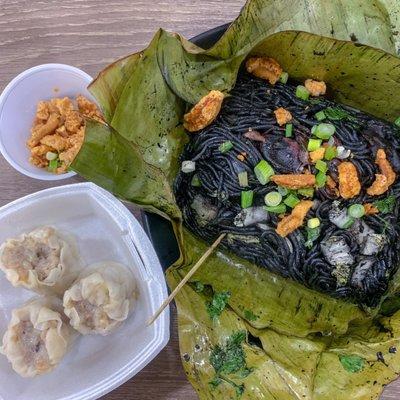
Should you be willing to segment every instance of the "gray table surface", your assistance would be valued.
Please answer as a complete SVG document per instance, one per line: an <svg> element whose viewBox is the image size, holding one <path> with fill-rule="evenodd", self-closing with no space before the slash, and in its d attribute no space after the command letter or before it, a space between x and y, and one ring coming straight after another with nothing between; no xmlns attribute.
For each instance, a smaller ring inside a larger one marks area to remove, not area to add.
<svg viewBox="0 0 400 400"><path fill-rule="evenodd" d="M160 1L118 0L42 0L0 0L0 91L18 73L32 66L49 62L58 62L74 65L94 76L103 68L114 60L143 48L148 44L152 36L159 27L178 32L185 36L190 37L214 27L230 21L236 17L244 3L244 0L167 0ZM195 400L197 396L186 379L180 362L175 309L172 308L172 336L170 342L157 358L135 377L103 398L109 400ZM56 183L34 180L24 176L13 170L1 156L0 159L0 205L45 188L80 181L79 177ZM400 380L386 387L382 400L400 399ZM132 211L138 216L138 211L132 207Z"/></svg>

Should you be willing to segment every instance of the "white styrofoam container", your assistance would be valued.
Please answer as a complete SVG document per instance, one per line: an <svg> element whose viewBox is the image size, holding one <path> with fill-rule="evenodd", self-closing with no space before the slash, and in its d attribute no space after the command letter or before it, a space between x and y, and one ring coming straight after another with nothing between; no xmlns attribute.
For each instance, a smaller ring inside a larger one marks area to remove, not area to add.
<svg viewBox="0 0 400 400"><path fill-rule="evenodd" d="M23 174L35 179L46 180L59 180L68 178L76 174L73 172L68 172L64 174L56 174L49 172L45 169L36 167L29 162L30 152L26 145L36 113L37 103L42 100L49 100L55 97L66 97L75 98L79 93L93 101L95 100L86 87L92 82L91 76L76 67L64 64L42 64L23 71L8 84L0 96L0 151L10 165Z"/></svg>
<svg viewBox="0 0 400 400"><path fill-rule="evenodd" d="M146 326L146 322L168 296L164 275L152 245L137 220L122 203L109 193L91 183L81 183L44 190L20 199L0 208L0 242L42 225L51 225L70 232L77 237L81 254L86 265L104 260L111 260L125 264L131 268L136 278L140 293L136 308L129 318L122 326L109 336L80 336L60 365L52 373L31 379L22 378L13 371L5 356L0 355L0 400L84 400L98 398L120 385L137 373L157 355L169 340L169 309L166 310L152 326ZM11 315L11 311L36 294L20 288L13 288L1 272L0 279L0 338L4 334Z"/></svg>

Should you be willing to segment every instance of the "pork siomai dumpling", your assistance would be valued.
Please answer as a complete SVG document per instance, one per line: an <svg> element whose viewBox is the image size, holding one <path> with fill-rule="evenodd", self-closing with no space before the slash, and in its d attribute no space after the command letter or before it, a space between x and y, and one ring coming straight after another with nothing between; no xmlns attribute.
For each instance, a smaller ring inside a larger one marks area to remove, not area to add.
<svg viewBox="0 0 400 400"><path fill-rule="evenodd" d="M60 362L66 353L76 333L69 325L67 319L62 314L62 305L60 300L55 298L41 298L30 301L20 308L13 310L11 320L5 333L3 339L3 344L0 350L9 360L14 370L23 377L30 378L52 371Z"/></svg>
<svg viewBox="0 0 400 400"><path fill-rule="evenodd" d="M70 318L71 325L78 331L83 334L94 334L107 335L122 324L132 310L136 299L136 286L134 278L131 272L124 265L112 262L95 263L83 270L78 279L71 288L65 292L63 301L65 314Z"/></svg>
<svg viewBox="0 0 400 400"><path fill-rule="evenodd" d="M7 278L13 286L22 286L28 289L44 294L51 294L62 295L67 287L68 288L76 278L81 270L77 247L75 240L71 235L59 231L50 226L44 226L36 229L29 233L25 233L15 238L9 239L0 246L0 269L4 271Z"/></svg>

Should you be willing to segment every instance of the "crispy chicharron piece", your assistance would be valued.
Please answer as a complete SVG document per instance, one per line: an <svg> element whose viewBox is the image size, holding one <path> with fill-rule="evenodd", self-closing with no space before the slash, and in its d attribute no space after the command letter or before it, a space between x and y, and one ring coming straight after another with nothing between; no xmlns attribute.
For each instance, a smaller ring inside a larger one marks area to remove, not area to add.
<svg viewBox="0 0 400 400"><path fill-rule="evenodd" d="M292 115L289 111L284 108L281 107L277 109L274 112L277 123L281 126L286 124L292 120Z"/></svg>
<svg viewBox="0 0 400 400"><path fill-rule="evenodd" d="M190 132L195 132L200 130L204 128L213 122L218 115L221 109L222 103L224 98L224 94L217 90L212 90L197 103L190 111L190 112L184 115L184 128Z"/></svg>
<svg viewBox="0 0 400 400"><path fill-rule="evenodd" d="M371 186L367 190L367 194L374 196L380 195L386 192L389 188L395 181L396 177L396 174L387 158L385 151L382 149L378 149L376 157L375 162L379 167L381 173L375 175L375 180Z"/></svg>
<svg viewBox="0 0 400 400"><path fill-rule="evenodd" d="M310 93L311 95L316 97L322 95L326 94L326 86L325 82L311 79L307 79L305 82L305 86Z"/></svg>
<svg viewBox="0 0 400 400"><path fill-rule="evenodd" d="M306 200L301 200L293 209L291 214L285 217L279 222L277 226L276 231L280 236L285 237L292 232L303 225L305 217L312 206L314 201Z"/></svg>
<svg viewBox="0 0 400 400"><path fill-rule="evenodd" d="M373 215L379 213L379 212L378 208L371 203L365 203L363 205L365 212L366 215Z"/></svg>
<svg viewBox="0 0 400 400"><path fill-rule="evenodd" d="M320 148L316 150L309 153L310 160L313 164L314 163L319 160L322 160L324 157L325 153L325 149L324 147L320 147Z"/></svg>
<svg viewBox="0 0 400 400"><path fill-rule="evenodd" d="M39 125L32 129L32 132L31 137L28 141L28 145L29 147L33 147L37 146L42 138L54 132L57 127L58 127L59 123L59 116L56 114L51 114L48 119L46 123L42 125Z"/></svg>
<svg viewBox="0 0 400 400"><path fill-rule="evenodd" d="M340 194L344 199L348 199L352 198L356 196L360 193L361 189L361 185L359 179L357 170L354 164L348 161L346 161L339 164L338 168L339 178L339 190Z"/></svg>
<svg viewBox="0 0 400 400"><path fill-rule="evenodd" d="M267 57L252 57L247 60L246 65L247 71L257 77L267 80L270 84L274 85L279 79L283 71L280 65L275 59Z"/></svg>
<svg viewBox="0 0 400 400"><path fill-rule="evenodd" d="M297 189L311 187L315 185L316 181L315 176L311 174L284 174L282 175L275 175L271 177L271 181L275 183L280 186L291 189Z"/></svg>

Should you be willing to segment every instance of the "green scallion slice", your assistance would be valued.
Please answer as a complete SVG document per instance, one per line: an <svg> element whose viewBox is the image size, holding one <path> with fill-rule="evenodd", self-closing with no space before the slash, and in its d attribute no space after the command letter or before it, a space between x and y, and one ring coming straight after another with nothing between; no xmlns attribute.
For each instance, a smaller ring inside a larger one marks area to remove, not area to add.
<svg viewBox="0 0 400 400"><path fill-rule="evenodd" d="M247 171L243 171L238 174L239 185L242 187L247 187L249 185L248 182L248 175Z"/></svg>
<svg viewBox="0 0 400 400"><path fill-rule="evenodd" d="M233 148L233 143L229 140L227 141L226 141L221 144L220 143L219 149L221 153L225 153L229 151Z"/></svg>
<svg viewBox="0 0 400 400"><path fill-rule="evenodd" d="M290 194L284 201L284 202L288 207L293 208L299 203L300 203L300 201L298 197L292 194Z"/></svg>
<svg viewBox="0 0 400 400"><path fill-rule="evenodd" d="M319 218L312 218L308 220L307 223L308 228L312 229L316 228L320 226L320 222Z"/></svg>
<svg viewBox="0 0 400 400"><path fill-rule="evenodd" d="M324 158L329 161L335 158L337 154L337 150L335 146L327 146L325 150Z"/></svg>
<svg viewBox="0 0 400 400"><path fill-rule="evenodd" d="M316 176L316 186L320 188L325 186L327 178L327 176L325 172L319 171Z"/></svg>
<svg viewBox="0 0 400 400"><path fill-rule="evenodd" d="M254 172L259 182L263 185L264 185L269 182L270 178L274 175L274 171L272 167L267 161L263 160L262 160L254 167Z"/></svg>
<svg viewBox="0 0 400 400"><path fill-rule="evenodd" d="M280 75L279 81L284 84L286 84L288 80L289 76L290 75L286 72L282 72L281 77Z"/></svg>
<svg viewBox="0 0 400 400"><path fill-rule="evenodd" d="M265 204L268 206L273 207L279 205L282 201L282 195L277 191L274 191L267 193L264 198Z"/></svg>
<svg viewBox="0 0 400 400"><path fill-rule="evenodd" d="M314 196L314 189L312 188L302 188L297 190L298 194L304 197L311 198Z"/></svg>
<svg viewBox="0 0 400 400"><path fill-rule="evenodd" d="M302 85L298 85L296 89L296 97L297 97L303 100L308 100L310 95L310 93L306 87Z"/></svg>
<svg viewBox="0 0 400 400"><path fill-rule="evenodd" d="M400 117L398 117L394 122L395 125L400 127Z"/></svg>
<svg viewBox="0 0 400 400"><path fill-rule="evenodd" d="M348 209L348 215L353 218L360 218L364 216L365 214L365 210L363 205L361 204L352 204Z"/></svg>
<svg viewBox="0 0 400 400"><path fill-rule="evenodd" d="M285 204L282 203L276 206L267 206L266 205L265 210L271 213L279 214L283 214L286 212L286 208Z"/></svg>
<svg viewBox="0 0 400 400"><path fill-rule="evenodd" d="M335 133L336 129L336 127L332 124L325 123L321 123L315 127L313 127L312 132L314 135L320 139L327 140Z"/></svg>
<svg viewBox="0 0 400 400"><path fill-rule="evenodd" d="M252 190L247 190L249 191L242 191L241 194L241 207L244 208L242 209L251 207L253 203L253 198L254 194Z"/></svg>
<svg viewBox="0 0 400 400"><path fill-rule="evenodd" d="M287 188L280 186L279 187L278 185L277 190L282 196L286 196L288 193L289 192Z"/></svg>
<svg viewBox="0 0 400 400"><path fill-rule="evenodd" d="M197 174L196 174L194 175L193 176L191 182L191 186L195 187L199 187L201 186L201 182Z"/></svg>
<svg viewBox="0 0 400 400"><path fill-rule="evenodd" d="M57 170L58 166L58 158L54 159L49 161L48 170L51 172L55 172Z"/></svg>
<svg viewBox="0 0 400 400"><path fill-rule="evenodd" d="M327 168L328 170L327 163L321 160L317 160L315 164L316 169L321 172L326 174Z"/></svg>
<svg viewBox="0 0 400 400"><path fill-rule="evenodd" d="M347 229L351 227L355 221L354 217L348 216L347 220L341 225L341 229Z"/></svg>
<svg viewBox="0 0 400 400"><path fill-rule="evenodd" d="M322 121L326 119L326 115L325 115L324 111L320 111L316 113L315 116L318 121Z"/></svg>
<svg viewBox="0 0 400 400"><path fill-rule="evenodd" d="M321 147L322 141L323 140L318 139L314 139L312 138L308 140L307 150L310 152L317 150Z"/></svg>
<svg viewBox="0 0 400 400"><path fill-rule="evenodd" d="M58 154L50 151L46 153L46 159L49 161L56 160L58 158Z"/></svg>
<svg viewBox="0 0 400 400"><path fill-rule="evenodd" d="M293 124L287 124L285 128L285 137L292 137L293 133Z"/></svg>

